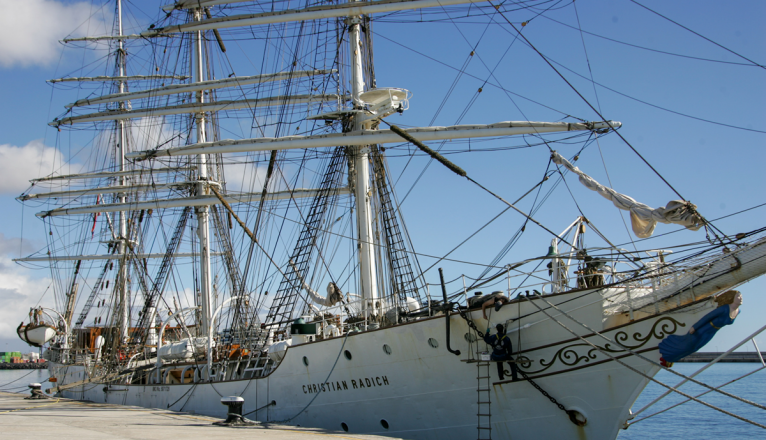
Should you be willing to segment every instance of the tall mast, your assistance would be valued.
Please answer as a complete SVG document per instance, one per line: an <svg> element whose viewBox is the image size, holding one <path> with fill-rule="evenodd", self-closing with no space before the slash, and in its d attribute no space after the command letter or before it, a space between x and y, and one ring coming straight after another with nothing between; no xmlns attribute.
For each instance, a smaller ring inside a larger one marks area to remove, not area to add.
<svg viewBox="0 0 766 440"><path fill-rule="evenodd" d="M368 145L350 147L356 175L355 180L355 203L358 232L358 245L360 264L360 274L363 303L363 313L366 320L371 313L375 313L375 305L378 299L374 237L372 227L372 215L369 164L369 157L370 149ZM349 29L350 52L352 65L352 97L354 107L358 109L364 108L360 97L364 90L364 84L362 60L362 44L360 36L361 22L361 16L353 16L348 19ZM370 129L370 123L366 124L355 117L352 130L359 132L364 129Z"/></svg>
<svg viewBox="0 0 766 440"><path fill-rule="evenodd" d="M119 269L117 286L119 299L119 311L120 339L123 344L127 343L129 331L129 304L127 292L127 260L126 256L127 246L127 229L126 214L123 210L118 213L119 233L119 252L122 257L119 262ZM125 133L125 120L118 120L117 124L118 144L118 170L121 172L125 171L126 138ZM125 77L125 53L122 39L118 39L118 49L116 57L120 78ZM117 0L118 37L123 35L122 20L121 0ZM121 78L118 82L119 93L125 93L125 82ZM119 197L119 202L124 205L126 201L125 193L120 192ZM119 186L126 186L125 176L119 176ZM125 101L120 101L119 106L121 111L125 109Z"/></svg>
<svg viewBox="0 0 766 440"><path fill-rule="evenodd" d="M203 335L207 334L210 324L212 306L211 302L210 251L209 228L209 206L201 206L195 208L198 224L198 235L200 247L200 294L201 320L198 335ZM194 36L194 42L192 46L193 72L193 81L198 83L204 81L203 60L203 38L202 31L195 31ZM198 161L199 182L197 186L197 195L203 195L208 193L207 184L208 177L207 168L207 154L199 154ZM206 135L205 126L206 122L205 113L201 112L196 114L196 132L197 142L206 142ZM202 21L202 8L196 8L193 13L195 21ZM204 90L196 91L196 101L200 104L204 102Z"/></svg>

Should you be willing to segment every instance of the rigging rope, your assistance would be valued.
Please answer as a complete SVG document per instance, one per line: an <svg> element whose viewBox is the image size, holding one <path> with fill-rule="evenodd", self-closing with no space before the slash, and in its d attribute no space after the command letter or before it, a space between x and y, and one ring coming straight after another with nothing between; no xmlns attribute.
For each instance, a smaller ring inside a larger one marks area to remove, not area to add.
<svg viewBox="0 0 766 440"><path fill-rule="evenodd" d="M694 34L719 47L749 62L756 66L766 70L766 66L758 63L716 42L681 24L653 10L634 0L629 0L633 3L651 12L668 21Z"/></svg>
<svg viewBox="0 0 766 440"><path fill-rule="evenodd" d="M382 121L388 125L393 132L409 142L415 145L430 156L452 171L460 176L465 178L507 205L531 221L563 242L571 246L572 245L558 235L518 208L468 176L464 170L424 144L406 132L395 125Z"/></svg>
<svg viewBox="0 0 766 440"><path fill-rule="evenodd" d="M611 125L595 107L553 66L546 56L541 53L513 24L503 13L499 11L499 6L495 6L500 14L504 19L526 42L554 71L603 121L608 123L612 129L629 148L680 198L684 201L687 201L648 161L634 148L630 142L615 129ZM704 224L716 230L726 237L724 233L714 225L705 219L702 215L698 213ZM713 233L719 241L723 242L714 231Z"/></svg>
<svg viewBox="0 0 766 440"><path fill-rule="evenodd" d="M624 429L634 424L665 412L686 403L690 401L690 398L680 402L644 417L626 423L626 427ZM766 366L762 366L748 373L730 381L723 384L715 388L717 389L722 388L735 382L739 380L761 371L766 368ZM695 398L698 398L713 391L714 390L708 390L695 396ZM631 415L634 417L636 414Z"/></svg>
<svg viewBox="0 0 766 440"><path fill-rule="evenodd" d="M499 13L505 20L526 42L558 75L603 121L609 123L597 109L551 64L551 63L516 27L502 12L498 11ZM686 201L686 199L649 163L618 131L611 127L612 129L647 166L674 192L678 195L678 197Z"/></svg>

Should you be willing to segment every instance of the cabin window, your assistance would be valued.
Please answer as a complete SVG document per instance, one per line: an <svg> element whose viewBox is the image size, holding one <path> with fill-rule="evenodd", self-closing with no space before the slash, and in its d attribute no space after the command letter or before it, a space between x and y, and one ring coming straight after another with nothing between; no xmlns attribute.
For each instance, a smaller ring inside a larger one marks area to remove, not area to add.
<svg viewBox="0 0 766 440"><path fill-rule="evenodd" d="M389 428L389 424L385 419L381 419L380 422L381 426L385 429L388 430Z"/></svg>
<svg viewBox="0 0 766 440"><path fill-rule="evenodd" d="M344 352L344 357L345 355L346 359L350 360L352 359L352 355L351 355L350 351L346 350Z"/></svg>
<svg viewBox="0 0 766 440"><path fill-rule="evenodd" d="M433 348L437 348L439 344L438 345L438 341L433 338L429 338L428 340L428 344Z"/></svg>
<svg viewBox="0 0 766 440"><path fill-rule="evenodd" d="M386 344L383 345L383 350L387 355L391 355L392 354L392 350L390 346Z"/></svg>
<svg viewBox="0 0 766 440"><path fill-rule="evenodd" d="M303 362L305 366L308 366L309 365L309 361L307 357L305 355L303 358Z"/></svg>
<svg viewBox="0 0 766 440"><path fill-rule="evenodd" d="M348 432L349 430L349 429L348 425L344 422L341 423L341 429L342 427L343 431Z"/></svg>

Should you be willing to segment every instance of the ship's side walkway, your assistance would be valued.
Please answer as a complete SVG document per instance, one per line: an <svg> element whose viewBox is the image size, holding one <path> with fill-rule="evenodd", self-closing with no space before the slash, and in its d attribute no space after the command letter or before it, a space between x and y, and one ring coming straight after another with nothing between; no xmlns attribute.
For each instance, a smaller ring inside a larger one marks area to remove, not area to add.
<svg viewBox="0 0 766 440"><path fill-rule="evenodd" d="M0 392L0 429L3 438L36 438L89 440L94 439L114 440L123 439L159 440L204 438L212 440L221 439L308 440L350 439L357 440L390 440L393 438L300 427L275 425L235 428L215 426L211 423L222 420L211 417L156 409L85 402L54 398L43 400L24 400L30 393L18 394Z"/></svg>

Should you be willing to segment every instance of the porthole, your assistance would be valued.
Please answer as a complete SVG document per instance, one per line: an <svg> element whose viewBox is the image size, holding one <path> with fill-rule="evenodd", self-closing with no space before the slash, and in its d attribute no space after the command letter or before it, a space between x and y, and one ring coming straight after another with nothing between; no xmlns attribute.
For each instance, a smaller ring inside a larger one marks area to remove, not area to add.
<svg viewBox="0 0 766 440"><path fill-rule="evenodd" d="M308 366L309 365L309 361L307 357L305 355L303 358L303 362L305 366Z"/></svg>
<svg viewBox="0 0 766 440"><path fill-rule="evenodd" d="M341 428L346 432L350 431L349 430L349 429L348 425L344 422L341 423Z"/></svg>
<svg viewBox="0 0 766 440"><path fill-rule="evenodd" d="M351 360L352 358L352 354L347 350L344 351L344 357L345 355L346 359Z"/></svg>
<svg viewBox="0 0 766 440"><path fill-rule="evenodd" d="M386 344L383 345L383 350L387 355L391 355L392 354L392 350L390 346Z"/></svg>
<svg viewBox="0 0 766 440"><path fill-rule="evenodd" d="M428 343L431 347L436 348L439 346L438 341L433 338L429 338L428 341Z"/></svg>
<svg viewBox="0 0 766 440"><path fill-rule="evenodd" d="M388 430L389 428L389 424L385 419L381 419L380 422L381 426L385 429Z"/></svg>
<svg viewBox="0 0 766 440"><path fill-rule="evenodd" d="M476 336L472 333L467 333L464 335L464 339L468 342L471 343L476 341L477 340Z"/></svg>

